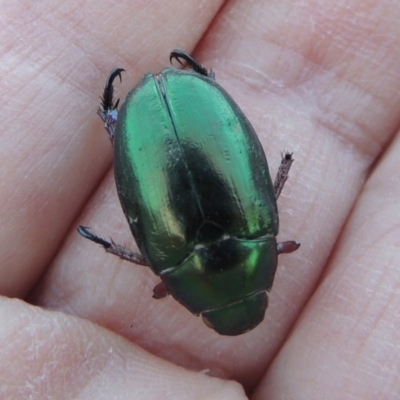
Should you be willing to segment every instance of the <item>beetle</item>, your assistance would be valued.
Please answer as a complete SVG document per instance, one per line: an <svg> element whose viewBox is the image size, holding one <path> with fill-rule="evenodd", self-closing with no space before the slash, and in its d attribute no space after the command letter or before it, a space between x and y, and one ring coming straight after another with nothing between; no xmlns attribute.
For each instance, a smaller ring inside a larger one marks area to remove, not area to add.
<svg viewBox="0 0 400 400"><path fill-rule="evenodd" d="M195 315L201 315L206 325L222 335L240 335L254 328L263 321L268 302L267 292L271 290L277 266L278 254L294 252L301 245L293 241L276 243L279 225L276 201L283 187L293 160L289 152L283 156L274 185L271 179L265 154L253 127L235 102L215 80L215 75L182 50L173 50L170 55L170 63L174 58L182 65L184 60L190 69L166 68L156 74L148 73L128 95L123 105L118 110L119 100L114 101L114 81L118 76L121 81L122 68L113 69L107 79L98 113L104 123L114 148L114 168L117 191L122 208L141 253L137 253L93 233L86 226L79 226L78 231L84 237L103 246L106 251L134 263L148 266L162 281L154 289L153 297L162 298L169 294Z"/></svg>

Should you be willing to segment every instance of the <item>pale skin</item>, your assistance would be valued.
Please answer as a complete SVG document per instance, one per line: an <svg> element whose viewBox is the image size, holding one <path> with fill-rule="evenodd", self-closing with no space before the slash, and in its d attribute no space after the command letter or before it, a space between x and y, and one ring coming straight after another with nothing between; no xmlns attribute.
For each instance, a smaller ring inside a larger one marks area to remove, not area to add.
<svg viewBox="0 0 400 400"><path fill-rule="evenodd" d="M238 1L234 2L162 1L115 3L70 1L58 3L44 1L30 5L1 1L2 129L0 133L0 251L1 255L0 304L0 385L4 398L31 398L228 399L399 399L400 339L400 183L398 127L400 123L400 3L394 0L330 2L322 1ZM253 124L265 149L273 178L284 150L293 152L294 163L278 203L280 214L280 241L295 240L302 245L295 253L281 255L265 321L253 331L237 337L219 336L171 298L152 300L152 290L159 280L148 268L122 261L76 233L78 224L89 226L98 233L136 250L117 198L112 171L112 149L96 110L105 79L113 67L125 68L123 82L117 85L117 97L123 98L144 73L167 67L169 52L175 48L185 49L216 74L216 80L232 95Z"/></svg>

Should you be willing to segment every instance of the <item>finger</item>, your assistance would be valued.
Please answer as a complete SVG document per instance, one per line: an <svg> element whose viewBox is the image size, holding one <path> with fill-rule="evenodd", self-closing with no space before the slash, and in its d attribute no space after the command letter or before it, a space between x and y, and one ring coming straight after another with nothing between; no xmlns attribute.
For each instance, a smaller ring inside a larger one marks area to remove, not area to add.
<svg viewBox="0 0 400 400"><path fill-rule="evenodd" d="M73 219L110 165L111 152L107 138L99 133L102 129L95 113L105 76L114 66L123 66L131 72L130 77L140 76L157 63L161 55L165 57L178 40L181 45L190 49L197 41L220 5L219 1L200 6L196 1L178 2L153 1L145 3L138 1L118 5L114 2L82 2L71 0L55 5L53 1L25 4L3 2L1 19L2 69L1 92L5 94L1 105L3 118L0 140L1 158L0 203L0 236L1 272L0 293L22 297L42 273L55 253Z"/></svg>
<svg viewBox="0 0 400 400"><path fill-rule="evenodd" d="M155 357L119 336L86 321L57 312L45 311L16 300L8 300L3 298L0 302L0 333L2 345L0 351L2 362L0 368L0 378L3 398L48 398L69 399L73 398L86 399L138 399L142 400L159 398L190 399L246 399L243 390L238 384L209 377L203 372L190 372Z"/></svg>
<svg viewBox="0 0 400 400"><path fill-rule="evenodd" d="M357 398L363 399L376 398L395 399L399 397L398 372L400 365L400 357L398 333L400 329L400 293L398 289L400 284L400 232L399 228L400 208L398 200L400 196L400 175L397 168L400 148L400 134L385 154L365 186L336 248L328 269L317 291L309 302L289 340L272 366L255 399L274 397L292 398L300 392L304 398L344 399Z"/></svg>

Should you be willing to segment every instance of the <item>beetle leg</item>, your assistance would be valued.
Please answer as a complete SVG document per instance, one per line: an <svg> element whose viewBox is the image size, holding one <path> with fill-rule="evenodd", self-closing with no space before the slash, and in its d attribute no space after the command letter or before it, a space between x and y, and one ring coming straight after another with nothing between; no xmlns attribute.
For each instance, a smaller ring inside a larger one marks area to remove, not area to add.
<svg viewBox="0 0 400 400"><path fill-rule="evenodd" d="M187 63L194 71L215 81L215 73L211 70L209 71L190 55L182 50L176 49L175 49L171 52L170 57L170 61L172 64L172 60L175 59L182 65L181 59L185 60Z"/></svg>
<svg viewBox="0 0 400 400"><path fill-rule="evenodd" d="M277 244L277 248L278 254L286 253L290 253L295 251L300 247L300 243L296 243L295 241L288 241L284 242L281 242Z"/></svg>
<svg viewBox="0 0 400 400"><path fill-rule="evenodd" d="M101 104L97 111L97 113L101 118L105 124L105 128L109 135L110 139L112 143L115 135L115 127L117 120L118 115L118 111L119 99L114 102L114 87L113 83L116 77L119 77L122 81L121 74L125 70L121 68L116 68L111 71L107 79L101 99Z"/></svg>
<svg viewBox="0 0 400 400"><path fill-rule="evenodd" d="M160 299L165 297L169 295L170 294L168 289L164 282L160 282L154 287L153 292L153 296L151 296L155 299Z"/></svg>
<svg viewBox="0 0 400 400"><path fill-rule="evenodd" d="M111 240L110 242L90 232L88 228L83 226L79 226L78 231L83 237L103 246L103 247L107 253L113 254L119 257L124 260L129 261L136 264L147 266L147 264L143 256L130 250L123 246L119 245L115 243Z"/></svg>
<svg viewBox="0 0 400 400"><path fill-rule="evenodd" d="M277 200L283 188L285 183L288 178L288 174L291 166L294 160L293 161L292 155L293 153L286 152L282 158L275 180L274 185L275 196Z"/></svg>

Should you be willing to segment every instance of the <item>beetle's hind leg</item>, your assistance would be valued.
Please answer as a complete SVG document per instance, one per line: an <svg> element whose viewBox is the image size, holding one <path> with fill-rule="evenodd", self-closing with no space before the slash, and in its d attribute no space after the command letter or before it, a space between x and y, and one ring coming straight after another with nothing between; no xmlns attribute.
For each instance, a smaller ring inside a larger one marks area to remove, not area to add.
<svg viewBox="0 0 400 400"><path fill-rule="evenodd" d="M170 61L172 64L172 60L175 59L182 65L181 59L185 60L190 67L191 68L196 72L211 79L215 81L215 74L212 70L208 70L190 55L184 51L182 50L176 49L171 52L170 57Z"/></svg>
<svg viewBox="0 0 400 400"><path fill-rule="evenodd" d="M129 261L136 264L147 266L147 264L144 258L141 254L133 252L125 247L115 243L111 240L110 242L98 236L91 232L88 228L83 226L79 226L78 231L83 237L103 246L106 252L117 256L124 260Z"/></svg>
<svg viewBox="0 0 400 400"><path fill-rule="evenodd" d="M111 71L107 79L101 99L101 104L98 109L97 113L101 118L105 124L105 128L107 131L112 144L114 139L115 133L115 126L117 121L118 115L118 111L119 99L114 102L114 87L113 83L116 77L119 77L121 82L121 73L126 70L120 68L116 68Z"/></svg>
<svg viewBox="0 0 400 400"><path fill-rule="evenodd" d="M279 196L283 188L285 183L288 178L288 174L292 164L294 160L293 161L292 154L294 153L285 152L284 157L283 155L275 180L274 185L274 189L276 200Z"/></svg>

